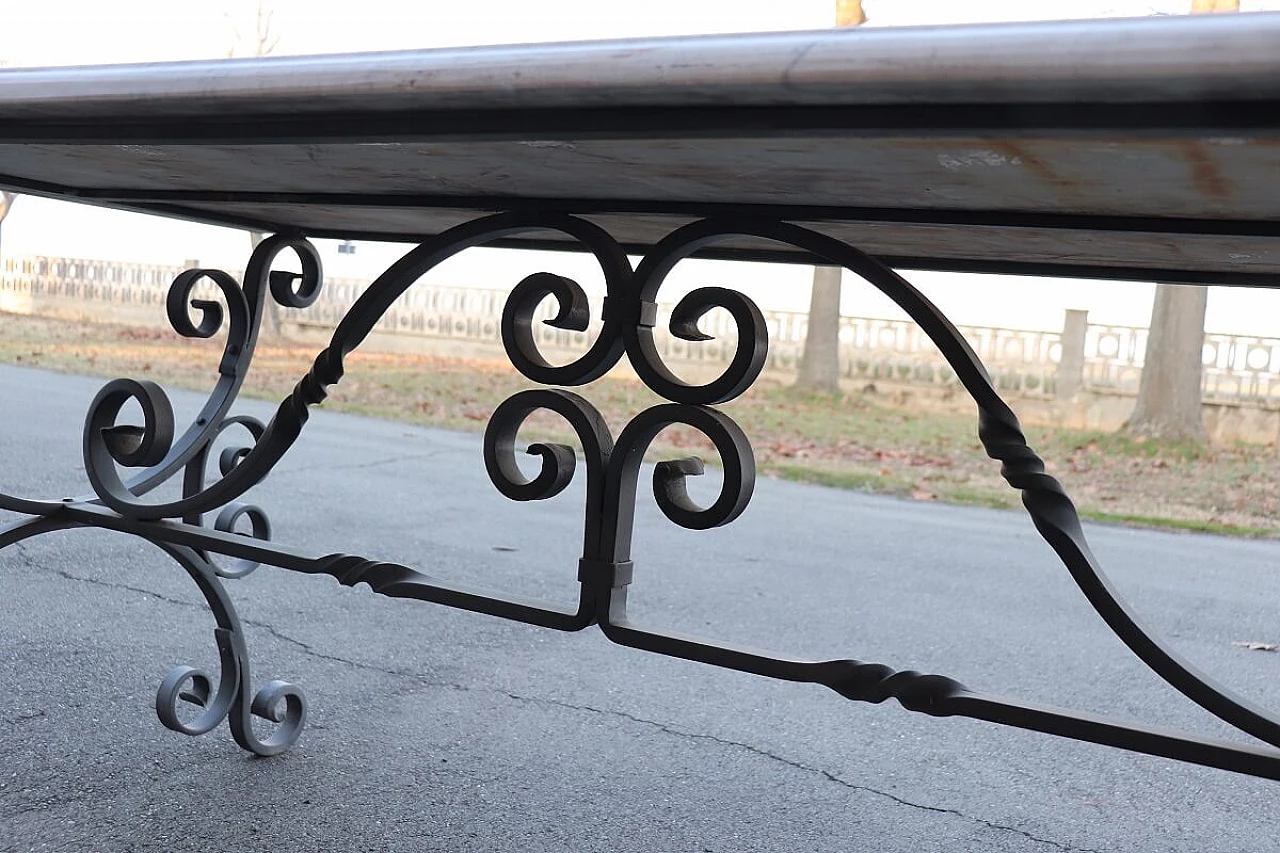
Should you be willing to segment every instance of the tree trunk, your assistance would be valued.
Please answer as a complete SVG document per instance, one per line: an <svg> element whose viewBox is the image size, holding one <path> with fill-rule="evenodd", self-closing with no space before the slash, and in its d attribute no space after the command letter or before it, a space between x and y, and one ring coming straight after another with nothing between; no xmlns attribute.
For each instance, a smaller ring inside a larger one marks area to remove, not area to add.
<svg viewBox="0 0 1280 853"><path fill-rule="evenodd" d="M1207 288L1203 286L1162 285L1156 290L1144 365L1135 410L1123 429L1132 434L1164 439L1204 442L1206 438L1203 422L1201 403L1203 330L1207 299Z"/></svg>
<svg viewBox="0 0 1280 853"><path fill-rule="evenodd" d="M1157 285L1138 398L1133 414L1123 429L1134 435L1180 440L1206 441L1201 401L1203 332L1208 289L1203 286ZM1239 11L1239 0L1191 0L1191 14L1231 13Z"/></svg>
<svg viewBox="0 0 1280 853"><path fill-rule="evenodd" d="M815 267L805 343L796 387L830 393L839 392L839 333L841 268ZM856 27L866 22L867 18L862 7L862 0L836 0L836 25L842 27Z"/></svg>
<svg viewBox="0 0 1280 853"><path fill-rule="evenodd" d="M839 328L842 267L814 267L808 324L801 363L795 387L828 393L837 393L839 389Z"/></svg>

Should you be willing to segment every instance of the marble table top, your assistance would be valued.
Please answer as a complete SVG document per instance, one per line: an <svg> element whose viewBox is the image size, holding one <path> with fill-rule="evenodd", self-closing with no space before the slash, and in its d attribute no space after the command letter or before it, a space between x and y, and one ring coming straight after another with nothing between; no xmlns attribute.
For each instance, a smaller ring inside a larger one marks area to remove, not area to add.
<svg viewBox="0 0 1280 853"><path fill-rule="evenodd" d="M640 252L681 224L713 215L758 216L806 224L900 267L1270 285L1280 267L1280 12L1237 15L953 27L839 30L133 65L0 70L0 188L269 231L290 230L323 237L418 240L489 211L551 211L581 214ZM753 237L718 244L721 256L805 261L804 253ZM556 236L522 238L522 245L556 246Z"/></svg>

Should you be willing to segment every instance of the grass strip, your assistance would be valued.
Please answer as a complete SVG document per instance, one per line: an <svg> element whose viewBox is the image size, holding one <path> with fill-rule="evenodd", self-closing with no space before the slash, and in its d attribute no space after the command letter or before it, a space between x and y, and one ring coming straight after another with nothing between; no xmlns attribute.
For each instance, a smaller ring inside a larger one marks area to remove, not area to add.
<svg viewBox="0 0 1280 853"><path fill-rule="evenodd" d="M744 395L720 408L737 421L751 440L760 472L786 479L907 498L1006 509L1020 506L1019 495L1007 486L977 440L975 411L927 409L872 391L831 396L798 391L765 376ZM1072 495L1084 518L1110 523L1246 537L1272 537L1280 534L1275 448L1245 445L1209 446L1150 441L1093 431L1031 427L1026 430L1029 441ZM482 431L496 405L516 391L534 386L503 361L442 355L355 352L348 358L348 372L324 407L417 424L472 431ZM222 345L219 340L184 340L170 330L71 322L0 314L0 362L103 377L130 376L199 391L212 387ZM247 397L279 400L309 368L319 346L269 341L260 344L243 391ZM610 375L579 392L599 408L616 435L633 415L662 401L632 377ZM717 461L709 441L695 430L668 428L654 447L655 456L702 455L713 466ZM575 442L553 415L532 416L521 436Z"/></svg>

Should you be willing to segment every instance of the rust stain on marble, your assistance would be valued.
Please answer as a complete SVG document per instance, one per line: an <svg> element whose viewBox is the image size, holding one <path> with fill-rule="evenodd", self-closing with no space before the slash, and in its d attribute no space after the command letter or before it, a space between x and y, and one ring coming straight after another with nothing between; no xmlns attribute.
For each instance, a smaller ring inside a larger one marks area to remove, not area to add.
<svg viewBox="0 0 1280 853"><path fill-rule="evenodd" d="M1082 202L1080 189L1082 189L1076 181L1064 176L1054 169L1052 165L1028 147L1014 140L996 140L989 143L991 147L1000 151L1010 158L1015 159L1029 172L1056 192L1059 201L1068 204L1078 204Z"/></svg>
<svg viewBox="0 0 1280 853"><path fill-rule="evenodd" d="M1234 188L1229 180L1219 169L1211 153L1199 140L1184 140L1179 145L1183 158L1189 167L1191 182L1198 193L1205 197L1219 200L1228 198L1233 194Z"/></svg>

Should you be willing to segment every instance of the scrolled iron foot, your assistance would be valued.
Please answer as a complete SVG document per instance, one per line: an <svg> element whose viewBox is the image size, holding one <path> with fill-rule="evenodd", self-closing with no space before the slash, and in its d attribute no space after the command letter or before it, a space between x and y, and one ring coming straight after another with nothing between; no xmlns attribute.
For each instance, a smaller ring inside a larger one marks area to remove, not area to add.
<svg viewBox="0 0 1280 853"><path fill-rule="evenodd" d="M297 686L281 680L268 681L249 701L249 681L246 669L233 655L223 659L223 674L217 694L213 695L212 682L208 674L194 667L182 665L172 669L157 691L156 704L157 715L164 727L191 736L203 735L217 727L224 719L228 719L234 740L245 750L260 756L276 755L286 750L298 740L306 723L307 707L305 696ZM279 725L269 737L261 738L253 731L252 720L254 716ZM194 720L184 721L180 714L180 701L197 706L203 710ZM216 632L220 649L236 642L228 631L219 628Z"/></svg>
<svg viewBox="0 0 1280 853"><path fill-rule="evenodd" d="M249 661L241 626L232 604L218 578L219 573L211 561L193 549L161 543L160 547L177 560L196 582L204 595L218 623L215 633L221 671L216 690L208 673L194 667L184 665L173 668L160 685L156 698L156 711L161 723L171 730L192 736L206 734L227 719L235 742L246 750L260 756L276 755L286 750L297 741L305 725L307 713L306 698L299 688L285 681L273 680L252 694ZM268 737L259 737L253 726L253 716L277 725ZM183 702L202 709L194 719L184 720L180 712Z"/></svg>

